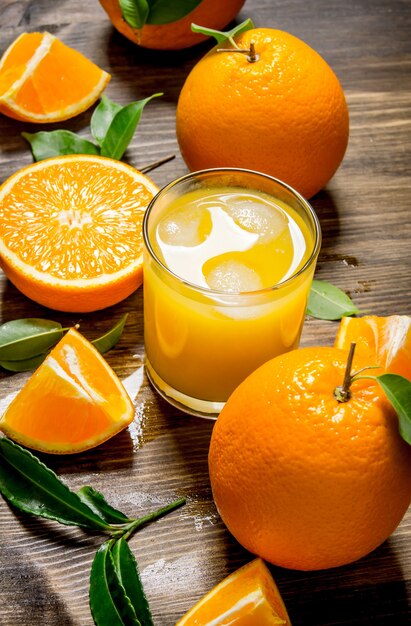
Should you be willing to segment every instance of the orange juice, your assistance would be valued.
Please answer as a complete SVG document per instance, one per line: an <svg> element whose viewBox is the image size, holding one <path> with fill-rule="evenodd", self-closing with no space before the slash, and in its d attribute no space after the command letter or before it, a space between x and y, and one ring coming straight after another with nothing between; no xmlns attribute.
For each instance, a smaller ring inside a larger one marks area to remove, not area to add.
<svg viewBox="0 0 411 626"><path fill-rule="evenodd" d="M316 230L304 214L283 199L258 189L236 186L220 186L214 185L187 189L183 194L172 192L157 212L154 206L161 201L162 191L154 201L145 222L146 253L144 269L145 342L147 371L151 380L163 395L178 404L196 413L216 413L233 390L249 373L274 356L298 346L309 291L315 264L311 262L316 245Z"/></svg>

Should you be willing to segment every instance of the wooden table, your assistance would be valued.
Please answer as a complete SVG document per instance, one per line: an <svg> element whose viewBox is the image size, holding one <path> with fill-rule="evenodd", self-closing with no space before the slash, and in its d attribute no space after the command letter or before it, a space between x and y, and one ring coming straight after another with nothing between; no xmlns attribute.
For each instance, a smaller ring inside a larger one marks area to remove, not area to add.
<svg viewBox="0 0 411 626"><path fill-rule="evenodd" d="M248 0L238 18L251 17L256 25L267 25L288 31L301 38L323 55L338 75L346 93L351 117L350 143L344 162L327 188L311 200L322 224L324 239L316 276L330 281L349 292L360 309L380 315L410 313L410 269L411 127L410 120L411 4L405 0L319 0L315 2ZM187 506L136 534L129 543L138 560L156 624L171 626L189 607L223 577L252 558L228 533L213 506L207 472L207 451L213 423L185 416L155 396L143 375L142 289L119 305L91 315L58 314L29 301L0 274L1 321L30 316L56 319L67 325L81 320L81 331L92 340L126 311L131 315L120 343L106 357L119 376L134 385L136 420L129 429L95 450L71 457L45 457L46 462L74 489L89 483L105 493L110 502L130 514L147 512L181 495L188 495ZM186 75L210 44L180 53L157 53L140 50L115 32L97 1L70 0L0 0L0 52L22 31L49 30L112 73L106 95L123 104L161 90L166 95L146 108L137 134L125 157L136 168L174 151L178 158L151 173L159 187L187 171L176 142L174 122L176 101ZM88 606L88 570L101 536L16 513L0 502L0 626L90 626L92 622ZM375 552L351 565L328 571L305 573L272 568L294 626L351 625L396 626L409 624L411 592L411 510L391 538ZM0 182L33 160L21 131L35 132L39 128L1 116L0 121ZM338 324L307 318L301 344L332 344ZM1 408L20 387L27 375L10 375L3 372L0 378ZM59 126L87 135L90 111Z"/></svg>

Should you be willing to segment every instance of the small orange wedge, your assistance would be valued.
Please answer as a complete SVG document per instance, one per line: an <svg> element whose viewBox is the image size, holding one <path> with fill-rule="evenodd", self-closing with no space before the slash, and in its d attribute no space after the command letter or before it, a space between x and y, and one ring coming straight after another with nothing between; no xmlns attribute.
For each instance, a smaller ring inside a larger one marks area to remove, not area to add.
<svg viewBox="0 0 411 626"><path fill-rule="evenodd" d="M256 559L229 575L198 602L188 613L177 622L176 626L280 626L292 626L288 614L277 587L267 567L261 559Z"/></svg>
<svg viewBox="0 0 411 626"><path fill-rule="evenodd" d="M91 106L99 97L109 81L111 76L80 53L64 44L59 39L47 32L41 33L22 33L7 49L0 60L0 112L15 119L38 123L49 123L64 120L77 115Z"/></svg>
<svg viewBox="0 0 411 626"><path fill-rule="evenodd" d="M61 311L82 312L94 311L113 305L128 296L141 285L143 278L143 250L142 223L146 207L158 189L150 179L130 166L119 161L92 155L70 155L44 160L24 168L13 175L0 187L0 265L13 284L28 297L45 306Z"/></svg>
<svg viewBox="0 0 411 626"><path fill-rule="evenodd" d="M370 360L370 365L377 365L387 372L398 374L411 380L411 317L403 315L395 315L387 317L367 316L357 318L349 317L343 317L338 330L334 347L348 350L352 341L356 343L356 353L366 355Z"/></svg>
<svg viewBox="0 0 411 626"><path fill-rule="evenodd" d="M54 348L16 396L0 419L0 430L11 439L27 447L43 452L57 454L66 454L77 453L96 446L110 438L124 428L132 421L134 414L134 407L122 384L105 360L89 341L74 329L70 329Z"/></svg>

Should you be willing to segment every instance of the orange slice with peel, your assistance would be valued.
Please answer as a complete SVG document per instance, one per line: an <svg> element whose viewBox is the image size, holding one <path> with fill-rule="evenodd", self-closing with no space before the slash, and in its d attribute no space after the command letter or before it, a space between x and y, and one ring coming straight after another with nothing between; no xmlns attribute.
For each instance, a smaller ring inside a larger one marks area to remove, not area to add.
<svg viewBox="0 0 411 626"><path fill-rule="evenodd" d="M235 571L221 582L198 602L186 615L177 622L176 626L280 626L292 626L288 614L277 587L268 569L262 560L258 558Z"/></svg>
<svg viewBox="0 0 411 626"><path fill-rule="evenodd" d="M359 318L343 317L338 330L334 346L338 348L349 349L351 342L356 342L356 353L363 354L370 359L370 365L378 365L387 372L398 374L411 380L411 317L403 315L395 315L387 317L365 316Z"/></svg>
<svg viewBox="0 0 411 626"><path fill-rule="evenodd" d="M74 329L70 329L50 353L13 400L0 419L0 428L8 437L25 446L42 452L58 454L68 454L80 452L96 446L110 438L128 425L134 417L134 407L126 391L114 372L93 345Z"/></svg>
<svg viewBox="0 0 411 626"><path fill-rule="evenodd" d="M77 115L91 106L99 97L112 77L79 52L69 47L48 32L22 33L9 47L0 59L0 112L15 119L38 123L49 123L64 120Z"/></svg>
<svg viewBox="0 0 411 626"><path fill-rule="evenodd" d="M0 188L0 265L12 283L28 297L45 306L61 311L84 312L97 310L113 305L128 296L141 285L143 277L143 258L142 221L146 207L158 189L150 179L130 166L119 161L92 155L70 155L45 160L26 167L11 176Z"/></svg>

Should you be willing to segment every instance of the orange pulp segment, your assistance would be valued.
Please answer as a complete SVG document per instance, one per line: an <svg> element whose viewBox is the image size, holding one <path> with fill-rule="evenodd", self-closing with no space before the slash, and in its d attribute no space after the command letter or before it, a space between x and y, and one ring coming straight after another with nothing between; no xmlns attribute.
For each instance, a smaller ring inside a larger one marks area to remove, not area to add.
<svg viewBox="0 0 411 626"><path fill-rule="evenodd" d="M7 49L0 61L0 112L15 119L39 123L47 123L61 121L77 115L91 106L99 97L109 81L111 76L80 53L64 44L59 39L47 32L41 33L22 33Z"/></svg>
<svg viewBox="0 0 411 626"><path fill-rule="evenodd" d="M79 312L92 311L110 306L125 298L141 285L143 272L142 248L142 221L146 207L158 189L148 178L130 166L118 161L98 156L70 155L41 161L22 169L8 179L0 188L0 265L13 284L30 298L43 305L57 310Z"/></svg>
<svg viewBox="0 0 411 626"><path fill-rule="evenodd" d="M6 410L0 420L0 428L8 437L21 444L39 451L58 454L76 453L94 447L108 439L124 428L132 421L134 414L133 404L120 381L100 353L79 333L74 329L70 329L55 347L17 395Z"/></svg>
<svg viewBox="0 0 411 626"><path fill-rule="evenodd" d="M378 365L387 372L395 373L411 379L411 317L403 315L393 315L388 317L368 316L357 318L343 317L340 324L334 346L338 348L349 349L351 342L356 342L356 352L367 356L370 360L370 365Z"/></svg>
<svg viewBox="0 0 411 626"><path fill-rule="evenodd" d="M177 622L176 626L272 626L276 625L291 626L287 611L271 574L262 560L258 558L235 571L221 582L198 602L186 615Z"/></svg>

